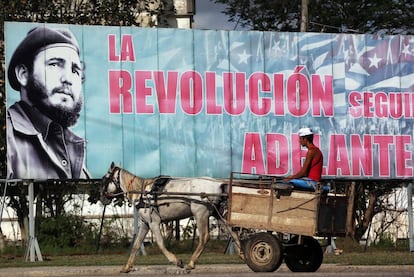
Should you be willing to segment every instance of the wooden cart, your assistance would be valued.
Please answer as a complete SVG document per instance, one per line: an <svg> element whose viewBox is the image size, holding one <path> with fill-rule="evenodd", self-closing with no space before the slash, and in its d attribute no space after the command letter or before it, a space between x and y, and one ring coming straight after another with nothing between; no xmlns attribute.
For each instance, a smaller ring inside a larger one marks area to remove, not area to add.
<svg viewBox="0 0 414 277"><path fill-rule="evenodd" d="M309 191L296 190L291 186L281 182L272 176L232 173L230 178L227 221L230 226L239 231L242 250L244 253L246 262L253 271L259 272L275 271L281 264L283 260L291 271L302 272L312 272L317 270L323 262L323 251L319 243L314 237L341 236L345 235L347 203L347 197L342 194L334 194L323 190Z"/></svg>

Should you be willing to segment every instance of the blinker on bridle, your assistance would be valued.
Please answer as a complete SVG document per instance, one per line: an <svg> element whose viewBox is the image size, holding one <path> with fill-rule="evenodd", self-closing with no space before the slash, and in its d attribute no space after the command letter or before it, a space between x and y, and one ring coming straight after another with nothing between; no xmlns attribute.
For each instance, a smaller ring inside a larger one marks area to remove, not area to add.
<svg viewBox="0 0 414 277"><path fill-rule="evenodd" d="M104 177L105 181L105 185L104 196L108 198L112 198L117 196L123 194L122 190L120 186L120 168L118 167L114 167L109 176L110 177ZM109 193L108 191L108 187L111 182L115 185L116 189L116 192L114 193ZM117 178L115 178L115 173L117 173Z"/></svg>

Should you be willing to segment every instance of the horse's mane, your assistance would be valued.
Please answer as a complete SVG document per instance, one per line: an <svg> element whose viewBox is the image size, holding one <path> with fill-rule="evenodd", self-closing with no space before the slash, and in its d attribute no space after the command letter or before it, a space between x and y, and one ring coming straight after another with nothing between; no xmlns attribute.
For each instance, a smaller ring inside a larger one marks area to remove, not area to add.
<svg viewBox="0 0 414 277"><path fill-rule="evenodd" d="M136 191L140 191L141 192L150 190L152 185L154 182L155 178L145 178L137 176L128 171L128 170L118 167L118 169L120 172L120 180L124 185L126 192Z"/></svg>

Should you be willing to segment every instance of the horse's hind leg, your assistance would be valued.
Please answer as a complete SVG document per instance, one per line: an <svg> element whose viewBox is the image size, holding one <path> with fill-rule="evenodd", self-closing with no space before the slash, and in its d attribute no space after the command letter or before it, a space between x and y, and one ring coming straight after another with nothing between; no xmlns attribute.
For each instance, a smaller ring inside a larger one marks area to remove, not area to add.
<svg viewBox="0 0 414 277"><path fill-rule="evenodd" d="M149 226L144 222L141 219L140 222L138 232L136 235L135 241L133 243L128 260L127 262L121 271L122 273L126 273L130 272L130 271L133 266L135 259L137 251L140 249L141 245L149 230Z"/></svg>
<svg viewBox="0 0 414 277"><path fill-rule="evenodd" d="M196 220L197 227L199 234L199 241L197 246L195 250L192 255L190 260L186 267L186 269L191 270L195 268L195 265L198 260L198 259L204 250L207 243L209 239L209 219L210 213L207 208L203 205L205 209L200 211L195 212L195 208L193 212L193 213Z"/></svg>

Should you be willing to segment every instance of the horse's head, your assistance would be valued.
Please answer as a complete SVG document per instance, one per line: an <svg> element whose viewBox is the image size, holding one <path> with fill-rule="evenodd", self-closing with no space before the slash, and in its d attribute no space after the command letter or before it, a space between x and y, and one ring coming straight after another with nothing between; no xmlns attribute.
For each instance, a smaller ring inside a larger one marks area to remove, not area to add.
<svg viewBox="0 0 414 277"><path fill-rule="evenodd" d="M117 166L115 166L114 162L112 162L106 174L103 176L102 180L101 201L104 205L106 205L110 203L114 197L115 197L123 193L123 192L120 185L120 174L121 168Z"/></svg>

